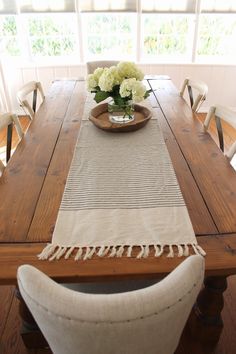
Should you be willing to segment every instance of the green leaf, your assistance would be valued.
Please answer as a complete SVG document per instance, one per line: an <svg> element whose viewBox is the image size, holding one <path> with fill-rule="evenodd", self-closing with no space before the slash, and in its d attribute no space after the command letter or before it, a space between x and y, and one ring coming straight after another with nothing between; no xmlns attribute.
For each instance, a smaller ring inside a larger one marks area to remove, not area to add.
<svg viewBox="0 0 236 354"><path fill-rule="evenodd" d="M115 96L117 97L113 97L115 104L119 106L123 106L125 104L126 100L123 98L119 96Z"/></svg>
<svg viewBox="0 0 236 354"><path fill-rule="evenodd" d="M98 103L104 100L110 96L110 93L108 92L102 91L100 91L96 93L94 98L97 103Z"/></svg>
<svg viewBox="0 0 236 354"><path fill-rule="evenodd" d="M144 98L145 100L148 96L149 98L149 96L152 91L151 89L149 90L147 90L144 96Z"/></svg>

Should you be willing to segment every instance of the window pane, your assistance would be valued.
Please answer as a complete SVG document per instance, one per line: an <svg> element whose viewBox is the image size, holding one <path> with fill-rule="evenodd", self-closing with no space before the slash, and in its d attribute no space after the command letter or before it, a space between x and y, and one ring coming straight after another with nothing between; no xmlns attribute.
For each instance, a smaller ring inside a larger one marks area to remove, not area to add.
<svg viewBox="0 0 236 354"><path fill-rule="evenodd" d="M235 15L216 15L210 14L208 15L202 15L200 20L199 35L198 48L197 53L200 59L206 58L212 59L216 58L235 59L236 53L236 19Z"/></svg>
<svg viewBox="0 0 236 354"><path fill-rule="evenodd" d="M16 21L16 17L12 15L7 16L1 15L0 16L0 37L1 49L4 53L5 55L14 56L19 56L20 54L20 49L19 44L20 42L18 36L17 26Z"/></svg>
<svg viewBox="0 0 236 354"><path fill-rule="evenodd" d="M156 61L168 60L169 61L175 61L179 59L184 60L190 60L191 56L193 37L193 21L194 17L191 15L152 15L143 15L142 18L143 42L143 48L142 55L143 59L152 59Z"/></svg>
<svg viewBox="0 0 236 354"><path fill-rule="evenodd" d="M33 56L37 56L38 55L42 56L46 56L47 54L45 42L45 40L40 38L33 38L31 41L31 49Z"/></svg>
<svg viewBox="0 0 236 354"><path fill-rule="evenodd" d="M76 46L76 38L72 36L64 37L63 36L61 44L62 46L62 52L65 54L63 55L68 55L73 54L74 50L74 49Z"/></svg>
<svg viewBox="0 0 236 354"><path fill-rule="evenodd" d="M25 15L25 17L28 29L28 39L32 57L41 57L45 56L54 57L60 57L72 55L78 55L77 41L76 40L77 34L76 19L76 15L72 14L65 14L41 15Z"/></svg>
<svg viewBox="0 0 236 354"><path fill-rule="evenodd" d="M101 57L108 59L114 59L114 56L119 59L129 58L130 60L134 60L135 56L136 21L136 15L129 13L125 14L83 14L83 27L85 34L85 56L89 59L93 59Z"/></svg>

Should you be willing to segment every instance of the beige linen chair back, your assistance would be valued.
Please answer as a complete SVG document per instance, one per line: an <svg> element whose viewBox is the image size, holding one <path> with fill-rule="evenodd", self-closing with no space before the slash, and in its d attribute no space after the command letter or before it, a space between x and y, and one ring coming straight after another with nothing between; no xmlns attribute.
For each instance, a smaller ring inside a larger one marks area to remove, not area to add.
<svg viewBox="0 0 236 354"><path fill-rule="evenodd" d="M180 92L180 96L183 97L186 87L188 90L188 91L190 102L191 107L193 112L197 112L197 111L200 107L202 103L206 98L207 92L208 94L208 89L207 85L203 82L199 81L196 81L186 78L183 83L182 88ZM194 100L193 89L197 92L197 95L195 99Z"/></svg>
<svg viewBox="0 0 236 354"><path fill-rule="evenodd" d="M92 74L96 68L97 69L99 67L101 68L115 66L120 62L118 61L89 61L91 62L87 62L86 67L87 65L87 74Z"/></svg>
<svg viewBox="0 0 236 354"><path fill-rule="evenodd" d="M169 275L160 282L148 287L132 291L112 294L88 294L71 290L56 283L34 267L27 265L18 268L18 285L23 298L47 340L52 351L57 354L73 353L82 354L119 354L124 353L147 354L173 354L178 344L181 334L190 312L202 285L204 273L204 259L200 256L191 256L183 262Z"/></svg>
<svg viewBox="0 0 236 354"><path fill-rule="evenodd" d="M222 127L221 123L221 119L225 121L234 128L236 129L236 111L234 111L226 107L218 105L216 105L211 107L208 113L204 122L204 129L206 132L209 126L209 125L212 118L215 118L218 135L220 148L224 153L224 140ZM225 154L225 156L229 158L231 160L236 152L236 140Z"/></svg>
<svg viewBox="0 0 236 354"><path fill-rule="evenodd" d="M24 85L17 93L17 98L20 105L24 110L27 115L29 115L29 116L31 120L35 117L36 109L37 111L37 106L38 92L41 98L41 101L43 101L45 97L42 86L40 82L32 81ZM31 95L32 97L32 106L29 102L29 99Z"/></svg>
<svg viewBox="0 0 236 354"><path fill-rule="evenodd" d="M7 113L3 113L5 114L0 114L0 130L7 128L7 133L6 152L6 162L8 162L10 158L11 154L12 138L12 130L14 126L16 130L19 138L20 140L23 136L23 133L21 125L18 118L15 114ZM1 160L0 162L0 176L3 171L4 167L5 167Z"/></svg>

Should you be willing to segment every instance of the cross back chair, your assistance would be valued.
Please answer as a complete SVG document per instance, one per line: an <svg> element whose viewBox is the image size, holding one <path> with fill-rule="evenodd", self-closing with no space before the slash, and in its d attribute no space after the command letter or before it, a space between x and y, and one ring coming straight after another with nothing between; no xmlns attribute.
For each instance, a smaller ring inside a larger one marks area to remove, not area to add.
<svg viewBox="0 0 236 354"><path fill-rule="evenodd" d="M27 115L29 115L30 119L32 120L34 119L37 108L38 93L40 95L41 101L43 101L45 97L42 86L40 82L32 81L26 84L18 90L17 95L17 99L20 105L24 110ZM32 100L32 106L29 102L29 97L31 94L33 95Z"/></svg>
<svg viewBox="0 0 236 354"><path fill-rule="evenodd" d="M116 66L119 62L120 61L91 61L86 63L87 69L87 74L92 74L96 68L97 69L98 67L102 68L106 67L108 68L112 66Z"/></svg>
<svg viewBox="0 0 236 354"><path fill-rule="evenodd" d="M109 294L94 294L68 289L57 283L35 268L29 265L20 266L18 270L18 283L20 292L26 304L44 335L53 353L60 354L70 353L85 354L111 354L130 353L141 354L145 353L152 354L173 354L177 348L180 337L192 307L201 288L204 275L204 258L196 255L189 257L164 279L154 285L127 292Z"/></svg>
<svg viewBox="0 0 236 354"><path fill-rule="evenodd" d="M218 135L220 149L221 149L223 153L225 149L224 146L224 140L223 131L222 127L221 120L223 120L236 129L236 111L234 111L226 107L218 105L216 105L211 107L208 113L204 122L204 130L207 131L209 127L211 119L215 117L215 119ZM225 156L229 158L229 160L231 160L236 152L236 140L231 146L229 150L225 153Z"/></svg>
<svg viewBox="0 0 236 354"><path fill-rule="evenodd" d="M6 152L6 162L8 162L10 158L11 154L12 142L12 138L13 126L14 126L17 132L17 134L20 140L23 136L23 132L18 118L15 114L7 113L3 113L5 114L0 114L0 130L7 128L7 133ZM0 161L0 173L2 174L3 171L5 167L2 161Z"/></svg>
<svg viewBox="0 0 236 354"><path fill-rule="evenodd" d="M193 112L197 112L203 102L206 98L207 92L208 94L208 89L207 85L203 82L199 81L195 81L188 78L185 79L180 92L180 96L183 97L186 89L187 88L189 96L190 104L191 108ZM196 91L198 94L194 100L193 89L196 90Z"/></svg>

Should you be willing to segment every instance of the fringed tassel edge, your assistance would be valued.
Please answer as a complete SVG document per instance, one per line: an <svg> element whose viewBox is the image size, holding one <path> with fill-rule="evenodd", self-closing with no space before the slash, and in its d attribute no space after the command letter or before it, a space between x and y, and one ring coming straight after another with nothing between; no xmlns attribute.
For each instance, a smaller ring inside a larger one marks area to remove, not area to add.
<svg viewBox="0 0 236 354"><path fill-rule="evenodd" d="M37 257L41 260L58 260L64 256L65 260L73 256L75 261L82 260L86 260L90 259L95 255L101 257L105 257L106 255L110 258L126 256L127 257L132 257L133 247L140 246L140 250L136 256L137 259L143 258L147 258L151 252L154 247L154 257L159 257L163 254L166 249L168 250L166 257L168 258L188 256L192 253L190 252L191 247L195 254L205 256L206 252L202 248L202 247L195 243L189 244L178 244L162 245L158 244L154 245L133 245L128 246L124 245L114 246L88 247L79 247L75 246L69 247L60 246L52 244L48 244L44 249ZM77 252L73 255L72 255L75 250Z"/></svg>

